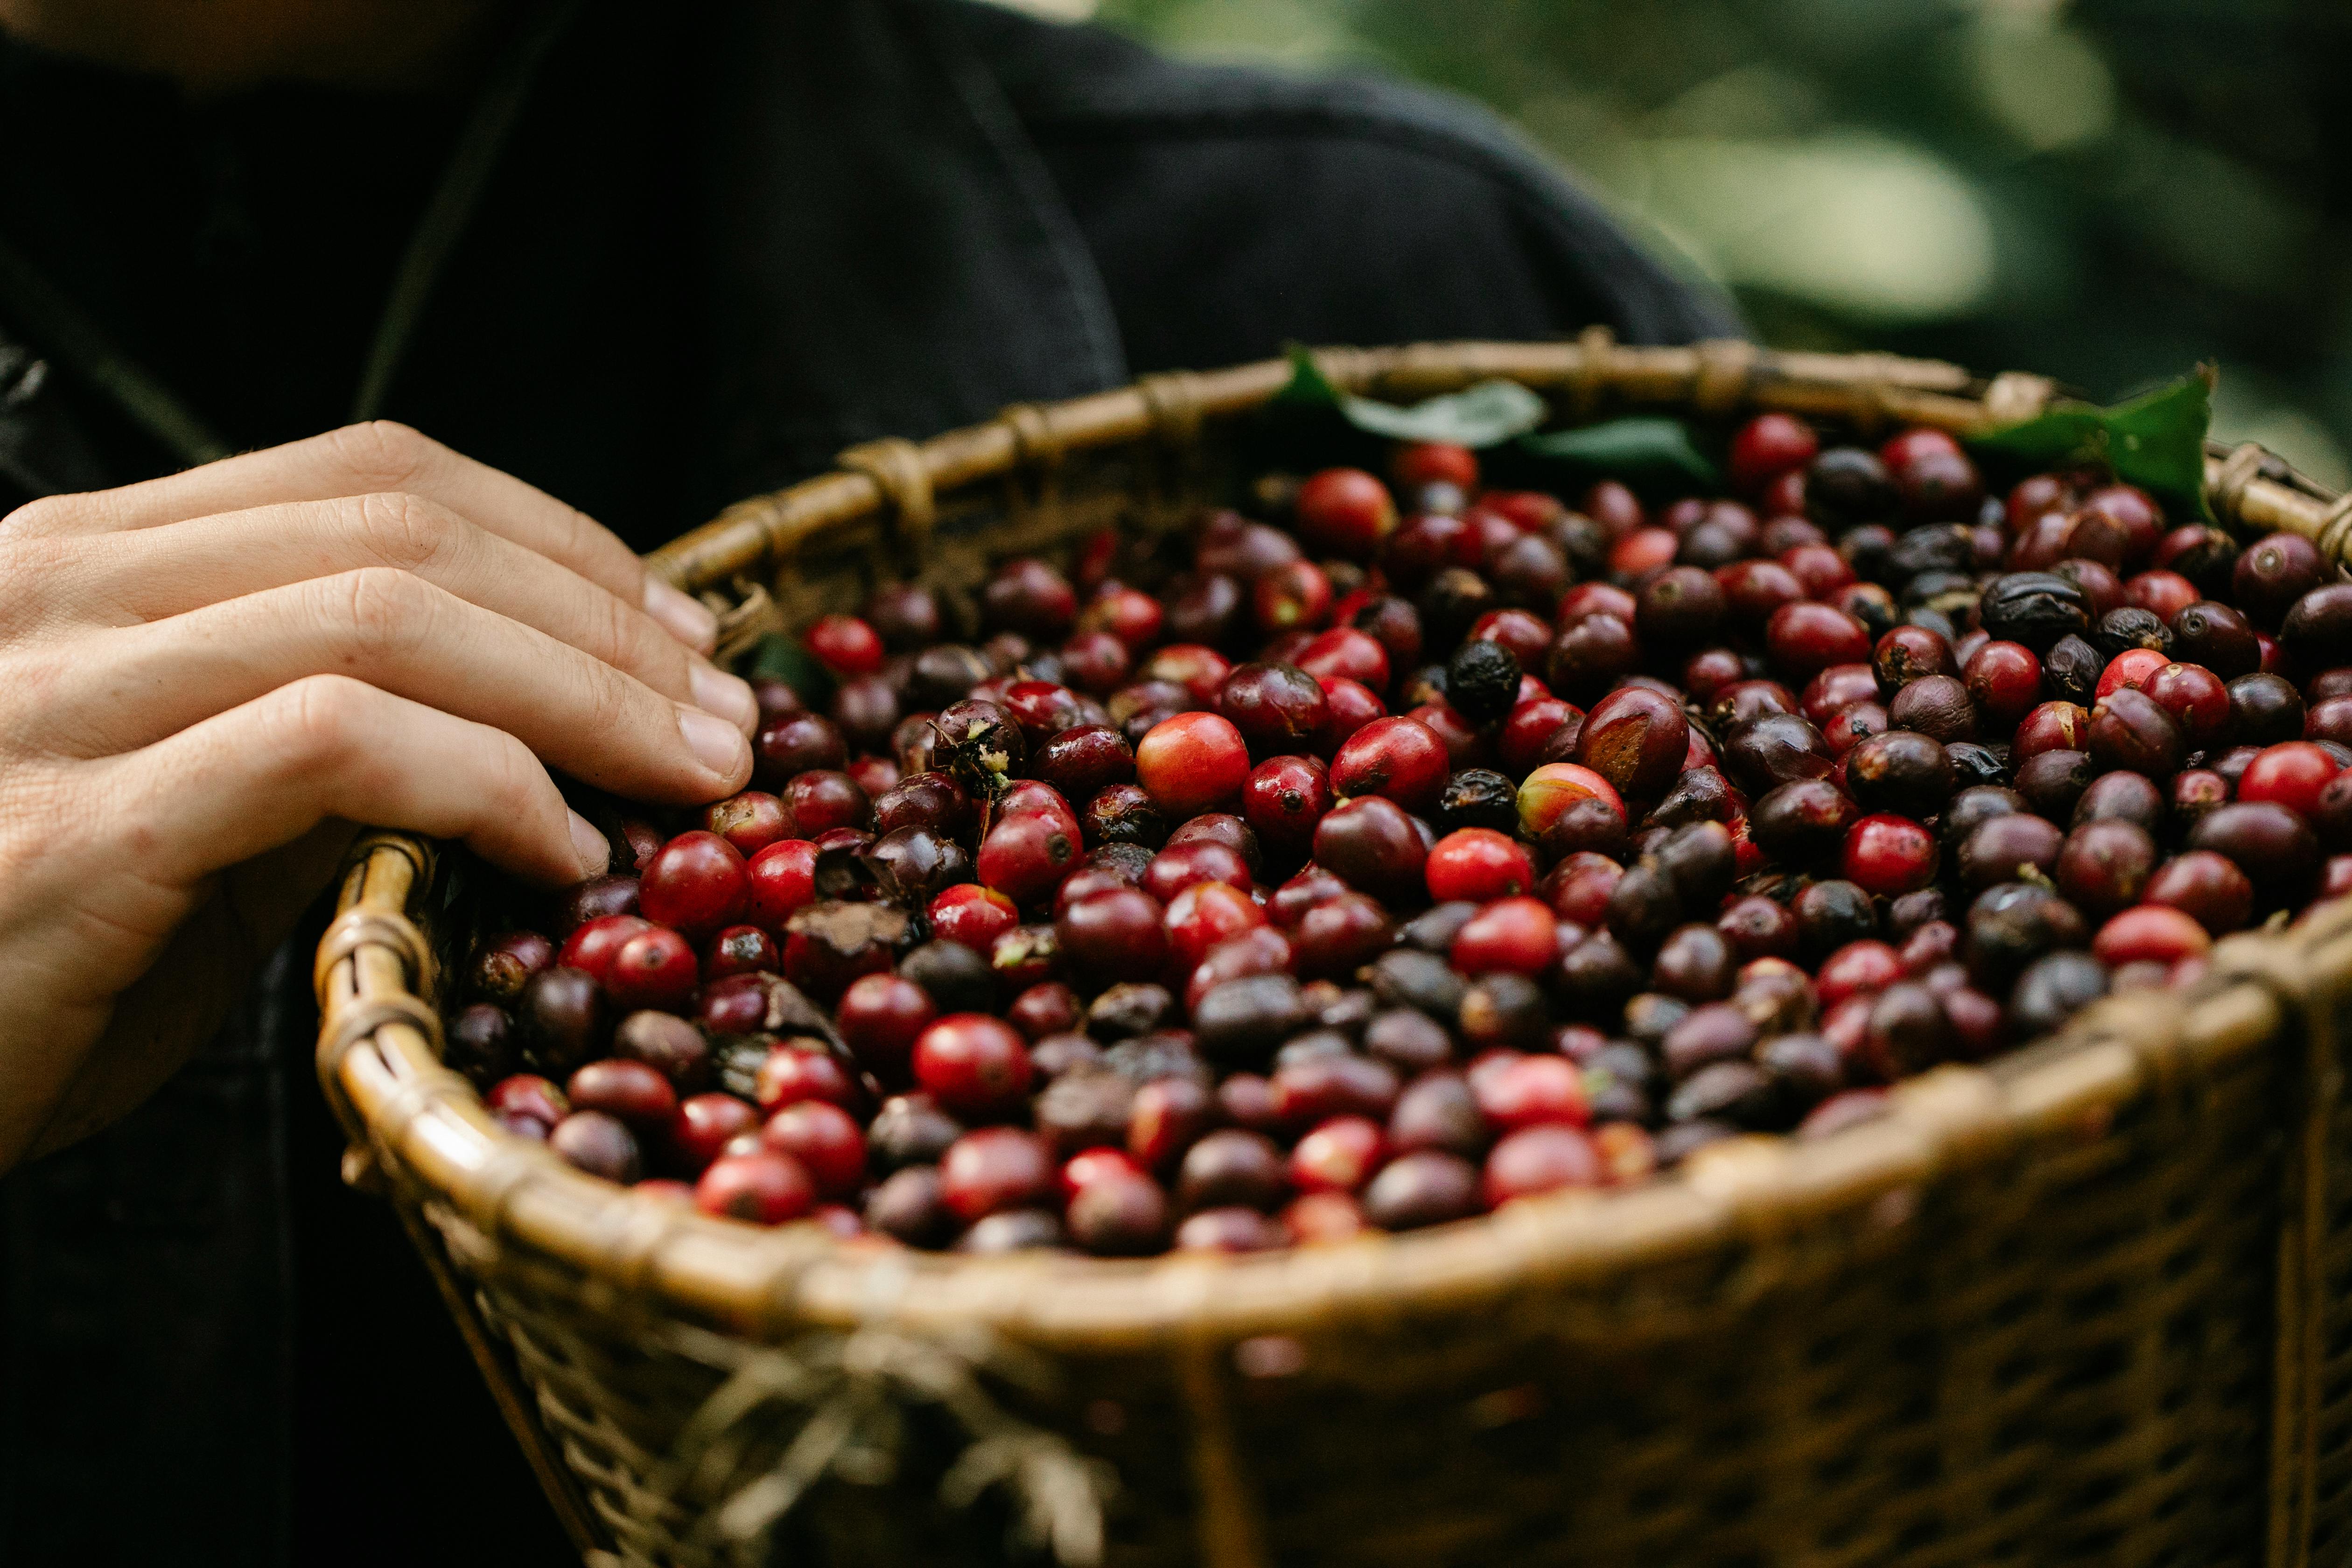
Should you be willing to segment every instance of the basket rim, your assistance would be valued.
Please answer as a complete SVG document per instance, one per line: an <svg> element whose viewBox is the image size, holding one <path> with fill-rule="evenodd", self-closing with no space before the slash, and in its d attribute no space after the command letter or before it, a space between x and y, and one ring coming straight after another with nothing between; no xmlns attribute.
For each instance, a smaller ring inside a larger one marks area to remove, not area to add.
<svg viewBox="0 0 2352 1568"><path fill-rule="evenodd" d="M1748 1135L1703 1148L1674 1171L1631 1188L1525 1198L1495 1214L1421 1231L1234 1257L1174 1254L1131 1261L1056 1254L960 1257L836 1240L809 1223L766 1230L602 1181L495 1124L469 1081L440 1066L429 945L412 915L434 882L435 846L406 834L372 833L354 843L318 961L320 1081L352 1142L358 1176L381 1174L477 1242L552 1264L610 1310L663 1310L755 1337L886 1320L917 1330L986 1326L1029 1342L1108 1351L1455 1310L1538 1282L1567 1282L1738 1248L1765 1250L1811 1220L1861 1213L2051 1136L2095 1137L2131 1101L2259 1050L2320 978L2352 972L2352 950L2330 965L2314 952L2352 945L2352 899L2320 907L2285 932L2237 934L2216 945L2208 976L2189 993L2110 996L2051 1036L1978 1067L1946 1066L1893 1087L1887 1113L1816 1141ZM1318 351L1324 373L1349 390L1431 394L1501 374L1593 406L1600 393L1727 414L1756 406L1916 421L1964 432L2046 407L2055 387L2040 376L1970 377L1958 367L1883 355L1777 354L1742 343L1629 350L1591 331L1573 342ZM676 583L703 588L847 527L926 522L932 493L1058 460L1066 450L1197 434L1202 422L1264 404L1288 378L1287 362L1267 361L1217 373L1159 378L914 443L852 450L845 469L743 503L647 558ZM2317 537L2340 560L2349 500L2331 495L2255 446L2208 451L2208 495L2226 521Z"/></svg>
<svg viewBox="0 0 2352 1568"><path fill-rule="evenodd" d="M1307 350L1322 375L1343 393L1412 399L1459 390L1484 379L1507 378L1562 399L1574 422L1607 407L1687 407L1707 416L1768 409L1848 419L1868 429L1893 423L1925 424L1964 435L2027 418L2070 401L2051 378L2020 371L1979 378L1957 364L1885 354L1772 351L1736 339L1664 348L1619 345L1607 328L1590 327L1575 339L1530 342L1468 342ZM1270 359L1211 372L1148 374L1129 386L1047 405L1013 405L994 419L916 442L894 437L847 448L836 471L732 504L712 521L647 553L646 565L687 591L711 590L810 544L896 545L904 559L921 560L937 495L1021 472L1049 471L1073 452L1148 441L1178 447L1195 440L1205 421L1249 412L1271 400L1294 373L1290 359ZM2207 444L2204 484L2216 514L2247 528L2294 531L2314 539L2332 559L2352 560L2352 499L2327 489L2256 444Z"/></svg>

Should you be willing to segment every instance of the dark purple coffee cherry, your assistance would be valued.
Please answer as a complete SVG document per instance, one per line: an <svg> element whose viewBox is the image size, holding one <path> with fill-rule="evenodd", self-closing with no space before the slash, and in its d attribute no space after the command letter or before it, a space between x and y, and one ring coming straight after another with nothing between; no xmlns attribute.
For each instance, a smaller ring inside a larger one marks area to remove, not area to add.
<svg viewBox="0 0 2352 1568"><path fill-rule="evenodd" d="M1916 818L1929 816L1940 810L1953 791L1955 773L1943 743L1924 734L1899 730L1871 737L1854 747L1846 759L1846 785L1862 812L1894 812Z"/></svg>
<svg viewBox="0 0 2352 1568"><path fill-rule="evenodd" d="M1956 795L1943 815L1943 846L1946 851L1957 851L1980 824L2015 811L2028 811L2023 796L2003 785L1977 785Z"/></svg>
<svg viewBox="0 0 2352 1568"><path fill-rule="evenodd" d="M2256 632L2243 615L2230 606L2201 600L2182 609L2173 617L2170 658L2203 666L2226 681L2260 668L2261 652Z"/></svg>

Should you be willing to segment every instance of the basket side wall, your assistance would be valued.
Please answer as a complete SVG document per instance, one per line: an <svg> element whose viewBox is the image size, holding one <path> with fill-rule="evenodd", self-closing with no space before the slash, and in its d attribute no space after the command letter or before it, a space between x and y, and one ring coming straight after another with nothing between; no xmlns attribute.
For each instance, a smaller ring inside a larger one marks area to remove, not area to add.
<svg viewBox="0 0 2352 1568"><path fill-rule="evenodd" d="M1256 1328L1173 1332L1174 1308L1119 1342L1039 1333L1061 1387L1021 1411L1118 1469L1110 1560L1139 1564L1528 1563L1741 1564L2253 1563L2277 1535L2283 1237L2292 1228L2305 1010L2335 1034L2324 943L2343 912L2208 988L2197 1008L2100 1009L2102 1022L1958 1081L1974 1143L1942 1142L1914 1176L1890 1182L1862 1129L1850 1181L1791 1186L1786 1149L1712 1150L1681 1180L1730 1198L1741 1223L1638 1258L1580 1267L1558 1247L1394 1296L1348 1288L1350 1253L1303 1268L1329 1296L1290 1289ZM1105 524L1158 532L1226 481L1198 426L1270 394L1280 373L1250 366L1195 379L1189 413L1167 384L1023 416L847 465L856 471L745 505L656 559L691 587L756 586L736 637L798 625L910 558L934 584L968 587L996 552L1060 547ZM645 1288L660 1242L641 1205L596 1214L598 1263L533 1247L508 1224L508 1189L457 1191L404 1162L403 1120L439 1090L418 1077L345 1121L494 1341L485 1370L524 1392L520 1430L566 1471L592 1532L630 1564L720 1563L662 1459L724 1378L669 1300L649 1318ZM1576 403L1767 405L1967 426L2000 401L1949 368L1872 361L1859 401L1832 365L1717 344L1702 351L1619 351L1584 343L1381 352L1325 365L1343 385L1399 395L1444 391L1484 374L1511 374ZM938 1501L939 1435L912 1423L908 1463L888 1488L826 1482L789 1525L809 1562L996 1563L1003 1520ZM2352 1109L2327 1122L2314 1431L2307 1515L2317 1561L2343 1555L2352 1531ZM830 1256L782 1280L745 1266L744 1292L779 1339L867 1288L866 1265ZM2223 514L2343 542L2345 510L2239 453ZM1057 1283L1000 1277L1008 1323ZM784 1435L744 1426L742 1464L771 1467ZM1527 1206L1485 1225L1538 1231L1563 1210ZM1108 449L1060 448L1089 427Z"/></svg>
<svg viewBox="0 0 2352 1568"><path fill-rule="evenodd" d="M1111 1561L1139 1565L1209 1561L1198 1531L1204 1516L1239 1511L1271 1563L1356 1565L1504 1561L1592 1564L2251 1563L2262 1555L2278 1187L2279 1051L2248 1047L2209 1075L2139 1096L2118 1114L2070 1112L2014 1149L1923 1187L1895 1190L1722 1252L1580 1282L1532 1278L1449 1312L1305 1322L1295 1334L1140 1354L1062 1357L1062 1394L1030 1412L1118 1470ZM644 1327L549 1260L474 1251L446 1210L436 1215L509 1344L581 1489L637 1563L704 1561L659 1521L689 1517L662 1501L658 1460L718 1377L690 1356L645 1353ZM1002 1562L992 1531L935 1502L919 1460L882 1507L867 1489L832 1482L796 1523L828 1561ZM2266 995L2238 1010L2276 1036L2287 1026ZM1246 1486L1204 1496L1202 1475L1247 1476Z"/></svg>

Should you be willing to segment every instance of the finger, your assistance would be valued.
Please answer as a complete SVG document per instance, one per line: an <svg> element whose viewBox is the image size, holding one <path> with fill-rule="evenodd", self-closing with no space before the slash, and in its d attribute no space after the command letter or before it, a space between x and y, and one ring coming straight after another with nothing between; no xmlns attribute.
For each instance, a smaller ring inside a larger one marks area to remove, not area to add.
<svg viewBox="0 0 2352 1568"><path fill-rule="evenodd" d="M742 732L728 721L673 700L580 650L402 572L372 567L215 603L171 619L94 633L45 653L37 746L85 756L132 751L309 675L339 674L515 735L543 758L590 783L635 798L697 803L730 792L749 777L751 752Z"/></svg>
<svg viewBox="0 0 2352 1568"><path fill-rule="evenodd" d="M340 676L316 676L289 684L132 753L107 760L94 787L122 820L142 825L150 879L185 885L301 838L322 823L341 820L461 840L491 862L534 880L561 885L603 870L610 854L604 837L570 809L539 762L512 736Z"/></svg>
<svg viewBox="0 0 2352 1568"><path fill-rule="evenodd" d="M121 620L157 620L274 587L367 567L391 567L413 573L457 596L544 632L625 672L673 700L692 702L751 730L758 710L749 685L686 648L646 613L556 562L477 525L446 505L404 492L380 492L208 515L179 524L105 536L81 546L100 552L103 596Z"/></svg>
<svg viewBox="0 0 2352 1568"><path fill-rule="evenodd" d="M403 425L375 420L121 489L37 503L24 513L33 526L70 531L114 531L149 528L226 511L383 491L406 491L435 500L495 533L570 568L651 616L686 644L706 653L715 646L716 618L699 603L650 574L625 543L585 514L509 475L463 456Z"/></svg>

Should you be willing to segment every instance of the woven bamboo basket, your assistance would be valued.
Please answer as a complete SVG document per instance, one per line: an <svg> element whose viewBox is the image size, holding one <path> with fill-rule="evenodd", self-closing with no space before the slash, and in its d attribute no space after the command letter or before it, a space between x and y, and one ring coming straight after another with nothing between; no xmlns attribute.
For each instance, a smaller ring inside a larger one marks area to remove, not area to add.
<svg viewBox="0 0 2352 1568"><path fill-rule="evenodd" d="M2301 1564L2352 1557L2352 1141L2336 1039L2352 978L2352 900L2279 932L2229 939L2193 993L2112 998L2053 1037L1980 1068L1944 1067L1898 1088L1890 1114L1816 1142L1731 1140L1644 1187L1519 1202L1497 1216L1409 1235L1236 1258L929 1256L834 1241L807 1225L764 1232L610 1186L496 1129L469 1084L440 1065L436 984L465 927L430 843L372 834L355 847L318 963L321 1079L351 1137L345 1175L394 1204L565 1524L592 1564L1069 1563L1301 1564ZM844 454L841 471L739 506L652 558L677 584L725 596L730 644L802 621L906 563L933 583L969 584L994 556L1051 549L1101 526L1172 528L1231 480L1231 435L1289 375L1271 363L1145 382L917 443L887 440ZM1594 331L1575 342L1326 352L1318 363L1342 389L1410 401L1499 374L1538 389L1568 420L1606 409L1791 410L1864 433L1900 421L1970 430L2038 412L2051 384L1884 357L1769 353L1738 343L1633 350ZM2233 528L2300 531L2342 559L2352 508L2248 447L2208 456L2210 501Z"/></svg>

